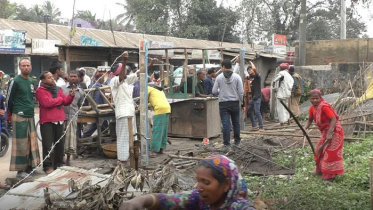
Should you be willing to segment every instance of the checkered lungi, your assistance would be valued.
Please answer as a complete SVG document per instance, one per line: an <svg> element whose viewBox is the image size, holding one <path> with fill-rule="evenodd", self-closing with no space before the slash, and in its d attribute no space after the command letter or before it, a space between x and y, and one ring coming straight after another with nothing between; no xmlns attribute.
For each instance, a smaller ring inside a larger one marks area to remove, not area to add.
<svg viewBox="0 0 373 210"><path fill-rule="evenodd" d="M129 158L129 137L128 122L128 118L130 117L123 117L116 120L116 128L117 148L117 157L119 161L127 161ZM136 125L136 118L132 117L133 132L134 136L137 132ZM135 136L133 140L136 140Z"/></svg>
<svg viewBox="0 0 373 210"><path fill-rule="evenodd" d="M65 143L65 154L70 155L76 155L77 145L77 121L71 121L70 125L66 128ZM67 124L66 125L67 127Z"/></svg>
<svg viewBox="0 0 373 210"><path fill-rule="evenodd" d="M151 151L154 152L159 152L161 148L164 149L166 149L168 133L168 129L169 115L171 114L160 114L158 115L154 115L154 123L152 129L151 147Z"/></svg>
<svg viewBox="0 0 373 210"><path fill-rule="evenodd" d="M40 156L37 138L36 137L36 130L35 125L34 118L26 118L12 113L11 120L13 128L12 135L12 147L10 165L10 171L25 171L29 169L37 167L40 163Z"/></svg>

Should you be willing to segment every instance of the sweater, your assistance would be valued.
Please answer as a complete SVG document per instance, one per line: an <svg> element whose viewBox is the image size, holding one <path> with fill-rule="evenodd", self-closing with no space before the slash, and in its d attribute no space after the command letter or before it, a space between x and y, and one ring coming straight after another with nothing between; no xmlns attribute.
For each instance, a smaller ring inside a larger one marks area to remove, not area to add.
<svg viewBox="0 0 373 210"><path fill-rule="evenodd" d="M39 114L40 119L39 123L41 124L50 122L54 122L65 121L66 119L64 108L63 106L68 106L73 102L74 98L74 97L69 96L71 95L69 93L66 97L65 95L61 89L58 90L56 98L53 98L51 93L47 88L43 87L39 87L36 91L36 99L38 100L39 104L40 112L40 116Z"/></svg>
<svg viewBox="0 0 373 210"><path fill-rule="evenodd" d="M213 87L212 94L214 95L218 95L219 99L219 102L234 101L239 101L243 104L243 96L244 92L243 89L243 85L241 77L237 74L229 70L226 70L228 71L221 74L216 78L215 83Z"/></svg>
<svg viewBox="0 0 373 210"><path fill-rule="evenodd" d="M34 107L33 90L34 92L33 84L33 80L30 78L25 80L22 76L18 75L13 80L10 84L8 89L7 104L8 110L10 114L16 114L20 116L30 118L30 117L34 117Z"/></svg>

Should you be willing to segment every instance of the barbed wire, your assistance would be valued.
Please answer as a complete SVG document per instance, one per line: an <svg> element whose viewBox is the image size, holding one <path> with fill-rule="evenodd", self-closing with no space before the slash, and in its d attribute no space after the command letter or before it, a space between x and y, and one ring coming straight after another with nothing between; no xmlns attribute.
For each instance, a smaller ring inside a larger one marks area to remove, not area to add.
<svg viewBox="0 0 373 210"><path fill-rule="evenodd" d="M74 120L77 115L82 108L84 104L82 104L79 108L78 110L73 116L68 123L65 130L64 131L63 135L53 144L52 145L51 149L48 152L48 154L34 169L23 178L11 187L5 194L6 195L8 195L9 192L20 184L34 173L37 169L41 167L44 162L49 158L57 144L60 143L60 142L66 135L70 125ZM112 67L118 59L124 55L126 53L128 53L128 51L124 51L122 54L117 57L111 65L110 67ZM83 101L86 100L87 96L93 91L96 89L92 88L85 94ZM106 73L102 74L100 78L96 80L93 86L97 84L97 82L107 74L110 72L104 72Z"/></svg>

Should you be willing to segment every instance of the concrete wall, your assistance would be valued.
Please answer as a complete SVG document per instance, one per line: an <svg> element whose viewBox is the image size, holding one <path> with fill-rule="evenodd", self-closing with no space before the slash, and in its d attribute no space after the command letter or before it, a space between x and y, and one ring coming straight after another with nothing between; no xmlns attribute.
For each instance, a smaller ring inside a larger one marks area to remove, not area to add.
<svg viewBox="0 0 373 210"><path fill-rule="evenodd" d="M259 73L261 76L261 87L264 88L265 86L265 82L266 78L271 71L275 71L275 70L277 66L277 59L273 58L269 58L261 57L260 59L256 59L254 62L254 63L259 71Z"/></svg>
<svg viewBox="0 0 373 210"><path fill-rule="evenodd" d="M307 42L306 47L306 65L326 65L330 63L352 63L369 62L373 62L373 39L348 39L344 40L327 40L315 41ZM298 58L299 49L296 47L296 57ZM296 59L296 65L298 65L298 59Z"/></svg>
<svg viewBox="0 0 373 210"><path fill-rule="evenodd" d="M305 84L312 89L316 88L322 90L323 94L327 94L341 92L346 88L350 88L348 82L350 81L352 82L354 78L360 71L360 66L366 65L362 70L368 67L370 63L345 63L343 64L317 65L311 66L299 66L295 67L296 72L300 74L303 79ZM368 75L373 75L373 68L365 73L365 78L371 78L365 82L365 86L369 85L372 77Z"/></svg>

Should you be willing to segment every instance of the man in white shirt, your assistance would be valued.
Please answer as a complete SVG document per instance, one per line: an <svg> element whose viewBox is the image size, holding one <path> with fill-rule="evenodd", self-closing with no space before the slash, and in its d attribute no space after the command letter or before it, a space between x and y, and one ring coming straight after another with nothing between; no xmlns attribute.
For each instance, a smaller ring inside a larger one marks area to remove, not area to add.
<svg viewBox="0 0 373 210"><path fill-rule="evenodd" d="M88 88L91 83L91 78L86 74L86 70L84 68L80 68L79 71L83 72L84 74L83 82L87 85Z"/></svg>
<svg viewBox="0 0 373 210"><path fill-rule="evenodd" d="M112 90L113 98L115 106L116 125L117 147L117 154L118 160L120 164L124 165L129 158L129 138L130 140L128 122L130 118L132 118L133 134L137 133L136 132L136 128L135 111L134 101L132 97L133 89L133 83L138 81L137 74L126 75L126 65L128 58L128 54L127 52L123 54L123 61L120 70L119 76L116 76L111 79L110 86Z"/></svg>
<svg viewBox="0 0 373 210"><path fill-rule="evenodd" d="M63 68L62 64L57 61L53 61L50 66L49 71L53 76L54 79L57 87L61 87L61 88L66 86L66 83L64 79L63 78L64 75ZM41 79L38 86L40 87Z"/></svg>

